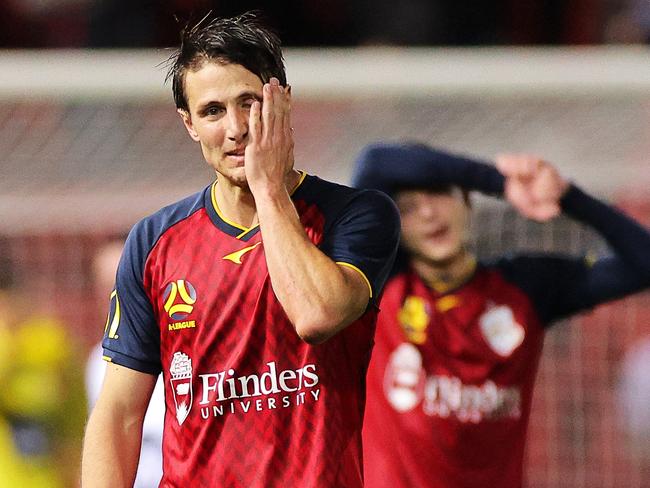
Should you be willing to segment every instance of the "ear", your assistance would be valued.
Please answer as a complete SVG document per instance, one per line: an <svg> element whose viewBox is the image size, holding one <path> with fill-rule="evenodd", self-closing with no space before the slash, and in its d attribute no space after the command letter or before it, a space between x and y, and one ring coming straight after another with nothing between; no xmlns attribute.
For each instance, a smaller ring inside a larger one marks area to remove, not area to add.
<svg viewBox="0 0 650 488"><path fill-rule="evenodd" d="M194 128L190 113L184 109L178 108L177 112L181 118L185 127L188 132L189 136L196 142L200 141L198 134Z"/></svg>
<svg viewBox="0 0 650 488"><path fill-rule="evenodd" d="M471 194L469 190L463 189L463 198L465 202L465 203L470 210L473 208L473 204Z"/></svg>

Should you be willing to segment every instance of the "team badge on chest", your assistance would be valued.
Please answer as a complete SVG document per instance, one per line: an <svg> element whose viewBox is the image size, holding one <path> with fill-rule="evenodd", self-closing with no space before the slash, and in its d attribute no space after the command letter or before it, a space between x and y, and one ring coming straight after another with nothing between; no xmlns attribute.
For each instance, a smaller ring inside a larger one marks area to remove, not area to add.
<svg viewBox="0 0 650 488"><path fill-rule="evenodd" d="M192 386L192 364L191 360L186 354L179 352L175 352L171 362L170 368L171 380L170 378L171 387L176 408L176 418L180 426L189 414L192 404L193 397Z"/></svg>
<svg viewBox="0 0 650 488"><path fill-rule="evenodd" d="M398 321L402 328L407 339L411 342L417 344L423 344L426 340L426 330L430 321L430 310L428 305L422 297L414 295L407 297L398 313Z"/></svg>
<svg viewBox="0 0 650 488"><path fill-rule="evenodd" d="M493 351L503 357L507 357L511 355L517 347L521 345L525 336L525 331L522 325L516 322L514 315L510 307L503 305L487 307L489 308L479 319L479 324L481 332L487 343Z"/></svg>

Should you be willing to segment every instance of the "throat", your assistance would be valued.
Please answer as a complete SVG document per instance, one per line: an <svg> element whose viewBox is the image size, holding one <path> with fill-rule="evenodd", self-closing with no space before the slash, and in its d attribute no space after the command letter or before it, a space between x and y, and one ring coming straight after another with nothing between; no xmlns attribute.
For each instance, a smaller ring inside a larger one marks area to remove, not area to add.
<svg viewBox="0 0 650 488"><path fill-rule="evenodd" d="M214 186L214 201L217 212L224 219L235 223L239 226L246 228L251 228L258 224L257 214L254 197L248 188L244 188L232 185L229 185L220 179Z"/></svg>
<svg viewBox="0 0 650 488"><path fill-rule="evenodd" d="M413 258L411 264L416 273L427 283L430 288L439 293L446 293L461 286L469 280L473 275L476 269L477 263L476 258L469 252L463 251L453 259L442 263L423 259Z"/></svg>

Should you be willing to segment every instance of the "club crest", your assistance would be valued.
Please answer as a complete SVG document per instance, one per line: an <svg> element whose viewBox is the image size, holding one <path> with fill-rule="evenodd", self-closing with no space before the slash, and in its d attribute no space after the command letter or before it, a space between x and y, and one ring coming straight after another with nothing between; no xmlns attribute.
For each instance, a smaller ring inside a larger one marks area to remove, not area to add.
<svg viewBox="0 0 650 488"><path fill-rule="evenodd" d="M186 354L179 352L175 352L170 367L171 380L170 378L171 387L176 408L176 419L181 426L189 414L192 404L193 395L192 388L192 367L191 360Z"/></svg>
<svg viewBox="0 0 650 488"><path fill-rule="evenodd" d="M503 357L507 357L511 355L517 347L521 345L525 336L525 330L515 319L511 308L504 305L489 307L479 320L480 329L486 341L493 351Z"/></svg>

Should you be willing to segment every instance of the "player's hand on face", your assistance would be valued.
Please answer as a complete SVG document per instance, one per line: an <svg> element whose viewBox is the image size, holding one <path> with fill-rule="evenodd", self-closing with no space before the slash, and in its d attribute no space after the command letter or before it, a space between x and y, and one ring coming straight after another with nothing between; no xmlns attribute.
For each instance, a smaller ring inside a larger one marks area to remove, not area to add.
<svg viewBox="0 0 650 488"><path fill-rule="evenodd" d="M560 200L567 190L569 185L568 181L561 177L556 168L547 162L537 157L525 155L516 155L509 154L497 156L495 165L505 178L505 195L507 200L525 217L541 222L548 221L561 213Z"/></svg>
<svg viewBox="0 0 650 488"><path fill-rule="evenodd" d="M263 102L254 102L250 110L249 129L249 142L245 150L245 172L249 186L254 195L259 191L277 191L284 188L286 174L293 168L293 150L294 144L290 118L291 110L291 90L289 84L285 87L280 86L277 78L271 78L270 82L263 86Z"/></svg>

